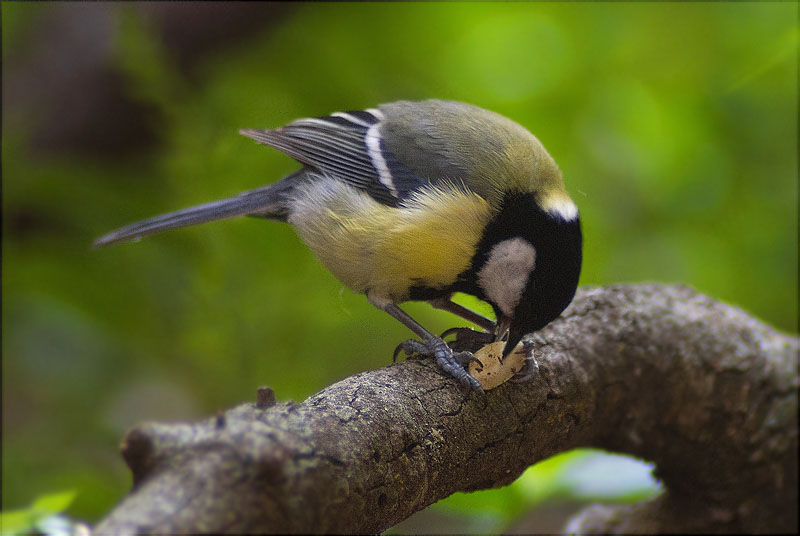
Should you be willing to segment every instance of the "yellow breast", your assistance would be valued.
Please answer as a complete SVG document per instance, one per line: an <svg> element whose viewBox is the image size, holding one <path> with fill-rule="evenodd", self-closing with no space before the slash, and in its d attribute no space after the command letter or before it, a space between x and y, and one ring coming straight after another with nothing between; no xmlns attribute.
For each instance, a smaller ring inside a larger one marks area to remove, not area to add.
<svg viewBox="0 0 800 536"><path fill-rule="evenodd" d="M326 267L344 284L356 291L384 297L400 303L407 298L411 286L444 287L455 282L459 274L467 269L486 223L491 218L491 210L484 198L455 187L436 187L421 191L397 208L380 204L367 194L333 179L319 179L295 202L289 219L303 239Z"/></svg>

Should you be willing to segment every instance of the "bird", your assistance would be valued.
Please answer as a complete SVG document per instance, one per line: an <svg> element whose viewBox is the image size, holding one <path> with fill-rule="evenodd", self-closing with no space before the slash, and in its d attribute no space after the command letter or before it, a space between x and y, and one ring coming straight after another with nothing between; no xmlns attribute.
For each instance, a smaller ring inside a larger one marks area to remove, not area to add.
<svg viewBox="0 0 800 536"><path fill-rule="evenodd" d="M483 391L465 367L474 358L470 352L456 351L398 306L406 301L422 301L466 319L482 329L487 341L505 341L502 357L506 357L527 334L540 330L563 312L576 293L582 262L582 231L578 208L567 193L560 168L538 139L515 121L475 105L431 98L423 101L396 101L370 108L296 120L275 129L241 129L240 134L285 153L302 166L276 182L231 197L133 223L94 240L95 248L132 240L161 231L244 215L289 223L326 268L347 287L366 296L369 302L409 328L421 340L411 339L400 344L397 349L432 356L442 371L470 390ZM490 304L495 321L451 300L455 292L466 293Z"/></svg>

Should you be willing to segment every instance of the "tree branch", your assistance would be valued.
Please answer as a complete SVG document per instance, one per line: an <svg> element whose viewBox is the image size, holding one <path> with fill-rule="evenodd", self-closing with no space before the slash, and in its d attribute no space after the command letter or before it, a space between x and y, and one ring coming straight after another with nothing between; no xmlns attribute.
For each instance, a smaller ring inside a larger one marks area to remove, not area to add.
<svg viewBox="0 0 800 536"><path fill-rule="evenodd" d="M128 433L122 451L134 477L134 489L95 528L102 533L271 532L380 532L452 493L503 486L515 480L528 466L552 455L581 445L634 455L654 462L667 491L653 501L623 508L593 508L572 521L571 529L580 531L743 532L795 531L797 527L797 373L798 339L778 333L735 308L717 302L682 286L635 285L600 288L583 287L562 317L534 335L539 371L529 383L507 383L481 396L465 394L452 379L442 375L430 360L412 360L352 376L297 404L292 402L272 405L268 391L260 391L260 404L243 404L213 418L194 424L142 424Z"/></svg>

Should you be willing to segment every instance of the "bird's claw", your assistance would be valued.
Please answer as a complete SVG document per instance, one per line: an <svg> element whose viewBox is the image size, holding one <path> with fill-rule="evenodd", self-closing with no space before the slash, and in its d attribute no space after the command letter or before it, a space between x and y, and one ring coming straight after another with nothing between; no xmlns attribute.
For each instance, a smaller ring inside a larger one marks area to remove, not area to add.
<svg viewBox="0 0 800 536"><path fill-rule="evenodd" d="M397 361L397 357L401 351L405 353L406 357L409 357L415 354L432 356L430 349L423 343L414 339L409 339L400 343L395 349L393 353L393 363Z"/></svg>
<svg viewBox="0 0 800 536"><path fill-rule="evenodd" d="M465 327L456 327L445 330L441 335L441 339L454 334L456 338L449 345L456 350L474 352L480 348L494 341L494 335L488 332L482 331L478 331Z"/></svg>
<svg viewBox="0 0 800 536"><path fill-rule="evenodd" d="M464 387L471 391L484 392L479 382L466 371L465 367L472 361L480 362L469 351L454 351L440 338L432 337L425 342L409 339L399 344L392 355L394 362L401 350L408 356L415 354L432 357L436 360L437 364L445 373L459 381Z"/></svg>
<svg viewBox="0 0 800 536"><path fill-rule="evenodd" d="M525 364L509 381L516 383L523 383L531 380L539 371L539 365L535 358L534 347L534 343L529 340L523 340L522 343L526 353Z"/></svg>

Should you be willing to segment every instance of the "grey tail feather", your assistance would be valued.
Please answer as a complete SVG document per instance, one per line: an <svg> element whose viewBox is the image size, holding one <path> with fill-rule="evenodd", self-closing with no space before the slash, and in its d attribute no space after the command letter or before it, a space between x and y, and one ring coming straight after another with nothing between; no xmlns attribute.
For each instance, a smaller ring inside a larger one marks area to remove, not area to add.
<svg viewBox="0 0 800 536"><path fill-rule="evenodd" d="M113 231L96 239L93 243L94 248L104 247L112 244L135 240L145 236L167 230L189 226L212 221L251 214L285 221L287 216L286 209L285 196L296 184L293 178L302 174L302 170L275 183L242 193L234 197L204 204L159 216L131 224Z"/></svg>

